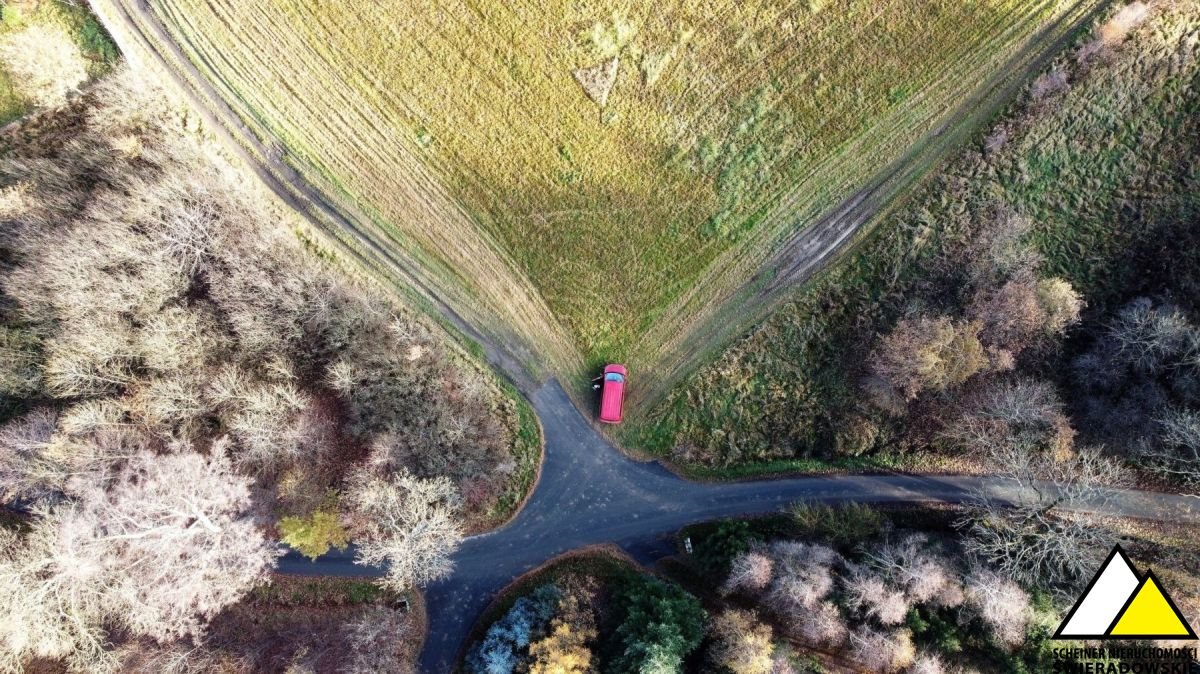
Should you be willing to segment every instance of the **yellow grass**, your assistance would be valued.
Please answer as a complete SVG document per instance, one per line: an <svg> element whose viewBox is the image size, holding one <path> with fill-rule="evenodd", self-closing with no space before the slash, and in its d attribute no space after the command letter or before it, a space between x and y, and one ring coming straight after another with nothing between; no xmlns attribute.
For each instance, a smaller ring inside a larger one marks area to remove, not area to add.
<svg viewBox="0 0 1200 674"><path fill-rule="evenodd" d="M410 255L474 295L499 321L558 345L570 340L588 360L629 357L662 314L672 314L670 334L654 337L658 347L675 335L680 312L702 314L686 294L699 280L728 289L746 281L783 234L804 226L905 150L1042 27L1069 8L1059 0L832 0L828 2L663 0L636 4L572 0L366 2L359 0L152 0L152 5L194 61L227 90L248 119L279 140L297 168L366 211ZM574 73L620 58L616 81L606 99L585 93Z"/></svg>

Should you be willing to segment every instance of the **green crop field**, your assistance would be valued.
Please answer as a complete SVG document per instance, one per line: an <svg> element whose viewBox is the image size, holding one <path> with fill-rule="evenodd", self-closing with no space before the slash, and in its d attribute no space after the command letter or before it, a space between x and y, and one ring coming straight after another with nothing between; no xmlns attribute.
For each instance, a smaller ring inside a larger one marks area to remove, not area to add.
<svg viewBox="0 0 1200 674"><path fill-rule="evenodd" d="M747 282L785 235L804 227L945 122L955 108L1059 18L1075 19L1099 2L1052 0L783 0L642 3L419 0L408 3L283 0L151 0L151 7L190 59L256 131L270 139L293 167L329 193L370 215L372 226L442 281L464 288L498 323L552 345L551 363L581 363L616 357L650 368L662 347L642 343L662 316L679 316L679 302L693 302L698 282L714 298Z"/></svg>

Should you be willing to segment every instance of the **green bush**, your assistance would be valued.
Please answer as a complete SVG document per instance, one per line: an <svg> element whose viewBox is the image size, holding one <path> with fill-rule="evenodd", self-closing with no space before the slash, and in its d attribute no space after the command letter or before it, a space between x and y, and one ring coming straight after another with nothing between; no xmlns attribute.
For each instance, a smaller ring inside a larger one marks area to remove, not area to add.
<svg viewBox="0 0 1200 674"><path fill-rule="evenodd" d="M744 520L725 520L716 524L712 531L697 542L694 548L694 558L708 577L720 579L728 575L730 565L733 559L749 550L750 546L754 539L749 523Z"/></svg>
<svg viewBox="0 0 1200 674"><path fill-rule="evenodd" d="M314 560L333 547L343 550L348 546L348 534L341 524L336 512L325 510L318 510L305 517L288 516L281 519L279 527L283 542L297 551Z"/></svg>
<svg viewBox="0 0 1200 674"><path fill-rule="evenodd" d="M608 670L617 674L636 674L677 672L681 670L685 658L698 647L704 637L707 615L699 600L676 585L653 577L639 576L619 586L615 594L615 602L621 623L615 632L615 655Z"/></svg>

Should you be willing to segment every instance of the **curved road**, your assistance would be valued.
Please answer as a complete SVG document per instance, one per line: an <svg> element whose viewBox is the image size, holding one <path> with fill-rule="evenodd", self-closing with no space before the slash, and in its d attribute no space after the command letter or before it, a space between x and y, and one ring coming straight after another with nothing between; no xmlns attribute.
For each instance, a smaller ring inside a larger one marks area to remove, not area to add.
<svg viewBox="0 0 1200 674"><path fill-rule="evenodd" d="M830 476L733 483L707 484L684 481L656 463L638 463L624 456L602 437L576 409L559 384L553 380L532 394L533 405L543 425L546 445L541 478L524 508L511 523L495 531L468 538L454 556L455 573L425 589L431 629L421 656L422 670L430 674L449 672L470 628L496 593L520 575L561 554L583 546L615 542L643 564L673 553L671 535L686 524L726 516L774 512L795 501L962 502L980 490L998 499L1011 500L1019 495L1012 485L996 478L898 475ZM1200 500L1184 496L1112 489L1103 499L1080 508L1090 512L1200 524ZM281 560L279 572L318 575L370 575L382 572L352 564L352 551L324 556L314 563L292 552Z"/></svg>

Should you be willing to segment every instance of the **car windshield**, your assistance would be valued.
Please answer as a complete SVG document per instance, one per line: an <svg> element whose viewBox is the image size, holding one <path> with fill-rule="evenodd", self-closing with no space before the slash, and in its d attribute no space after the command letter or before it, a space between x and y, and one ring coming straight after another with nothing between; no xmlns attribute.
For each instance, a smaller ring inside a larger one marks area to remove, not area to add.
<svg viewBox="0 0 1200 674"><path fill-rule="evenodd" d="M620 374L616 373L610 373L605 376L605 381L610 382L624 382L624 376Z"/></svg>

